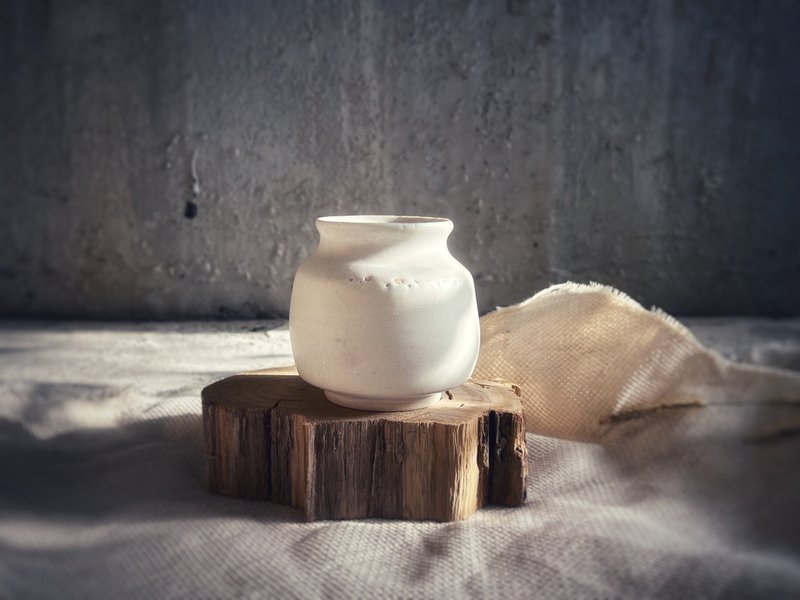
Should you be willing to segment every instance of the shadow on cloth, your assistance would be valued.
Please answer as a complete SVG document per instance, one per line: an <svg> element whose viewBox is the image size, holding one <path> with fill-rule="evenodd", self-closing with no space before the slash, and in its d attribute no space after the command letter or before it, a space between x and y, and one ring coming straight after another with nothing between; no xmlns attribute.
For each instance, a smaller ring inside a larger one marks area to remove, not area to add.
<svg viewBox="0 0 800 600"><path fill-rule="evenodd" d="M800 496L796 475L800 470L800 404L786 402L747 404L727 404L675 406L663 411L647 411L607 425L601 445L606 449L610 467L619 475L618 480L625 488L622 497L630 504L676 500L693 505L695 515L703 515L704 525L718 532L721 540L771 549L784 549L793 553L800 551L800 520L786 518L796 511Z"/></svg>
<svg viewBox="0 0 800 600"><path fill-rule="evenodd" d="M0 512L5 519L18 515L88 520L108 518L150 520L220 517L251 518L260 521L301 522L300 511L266 502L255 502L221 497L208 493L201 416L197 414L184 414L124 424L113 428L79 430L40 440L16 421L0 418L0 479L3 483L0 495Z"/></svg>

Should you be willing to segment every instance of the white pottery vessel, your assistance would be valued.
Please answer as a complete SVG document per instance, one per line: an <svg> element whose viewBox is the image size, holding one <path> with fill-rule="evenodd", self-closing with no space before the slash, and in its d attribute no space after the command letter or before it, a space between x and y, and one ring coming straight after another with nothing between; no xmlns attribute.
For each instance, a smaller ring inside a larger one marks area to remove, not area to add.
<svg viewBox="0 0 800 600"><path fill-rule="evenodd" d="M445 218L382 216L323 217L316 221L321 240L314 254L303 262L296 273L290 307L290 338L295 361L300 377L323 390L330 401L349 408L378 411L408 410L429 406L438 401L443 391L466 382L477 361L480 337L478 313L473 279L469 271L450 254L446 243L454 224Z"/></svg>

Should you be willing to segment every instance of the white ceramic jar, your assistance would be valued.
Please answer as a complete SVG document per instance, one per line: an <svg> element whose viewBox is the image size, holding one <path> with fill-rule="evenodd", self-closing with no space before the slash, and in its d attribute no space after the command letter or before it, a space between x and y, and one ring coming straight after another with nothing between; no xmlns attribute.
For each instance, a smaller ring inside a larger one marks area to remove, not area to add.
<svg viewBox="0 0 800 600"><path fill-rule="evenodd" d="M290 308L290 338L296 365L301 378L324 390L329 401L349 408L384 411L406 410L426 407L438 401L443 391L466 382L477 361L480 339L478 313L473 279L469 271L450 254L446 243L454 223L444 218L379 215L323 217L316 221L321 240L315 252L300 265L295 277Z"/></svg>

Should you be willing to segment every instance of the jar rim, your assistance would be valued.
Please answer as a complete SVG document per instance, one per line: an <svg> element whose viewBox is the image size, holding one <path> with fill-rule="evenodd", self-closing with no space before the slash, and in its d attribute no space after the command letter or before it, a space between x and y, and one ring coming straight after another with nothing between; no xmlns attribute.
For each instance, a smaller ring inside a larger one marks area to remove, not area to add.
<svg viewBox="0 0 800 600"><path fill-rule="evenodd" d="M391 227L395 226L412 225L431 225L452 224L451 220L443 217L423 216L391 215L343 215L339 216L325 216L317 219L318 223L344 224L351 225L361 224L368 225L378 225Z"/></svg>

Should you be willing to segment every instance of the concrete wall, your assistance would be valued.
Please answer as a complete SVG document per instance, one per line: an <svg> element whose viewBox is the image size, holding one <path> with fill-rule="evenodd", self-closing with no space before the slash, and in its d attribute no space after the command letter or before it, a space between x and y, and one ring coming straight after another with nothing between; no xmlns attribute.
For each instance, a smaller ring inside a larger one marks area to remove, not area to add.
<svg viewBox="0 0 800 600"><path fill-rule="evenodd" d="M11 0L0 5L0 308L2 314L133 318L286 315L294 269L315 245L314 217L339 213L443 214L457 223L450 248L475 273L482 309L518 301L554 281L592 279L616 285L639 299L677 313L800 314L800 3L790 1L477 0L473 2L225 2L207 1L51 2Z"/></svg>

